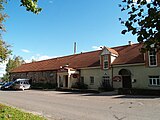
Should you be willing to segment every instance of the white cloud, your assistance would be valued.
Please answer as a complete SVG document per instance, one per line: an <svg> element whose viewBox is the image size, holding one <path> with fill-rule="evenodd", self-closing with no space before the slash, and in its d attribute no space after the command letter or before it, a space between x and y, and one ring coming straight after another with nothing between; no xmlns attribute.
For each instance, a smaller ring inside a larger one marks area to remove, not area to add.
<svg viewBox="0 0 160 120"><path fill-rule="evenodd" d="M104 47L102 46L92 46L92 49L96 50L100 50Z"/></svg>
<svg viewBox="0 0 160 120"><path fill-rule="evenodd" d="M21 51L26 53L30 53L30 51L26 49L21 49Z"/></svg>
<svg viewBox="0 0 160 120"><path fill-rule="evenodd" d="M49 3L52 4L53 2L53 0L50 0Z"/></svg>
<svg viewBox="0 0 160 120"><path fill-rule="evenodd" d="M37 54L36 56L32 56L30 59L26 59L25 62L28 63L32 62L32 60L38 61L45 60L53 58L56 58L58 56L50 56Z"/></svg>

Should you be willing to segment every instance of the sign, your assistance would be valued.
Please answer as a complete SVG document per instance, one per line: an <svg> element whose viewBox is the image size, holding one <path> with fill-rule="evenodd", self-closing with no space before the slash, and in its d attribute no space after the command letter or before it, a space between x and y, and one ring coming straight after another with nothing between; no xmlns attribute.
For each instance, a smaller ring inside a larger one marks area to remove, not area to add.
<svg viewBox="0 0 160 120"><path fill-rule="evenodd" d="M73 74L73 78L78 78L78 74Z"/></svg>
<svg viewBox="0 0 160 120"><path fill-rule="evenodd" d="M120 82L122 80L122 76L114 76L112 80L116 82Z"/></svg>

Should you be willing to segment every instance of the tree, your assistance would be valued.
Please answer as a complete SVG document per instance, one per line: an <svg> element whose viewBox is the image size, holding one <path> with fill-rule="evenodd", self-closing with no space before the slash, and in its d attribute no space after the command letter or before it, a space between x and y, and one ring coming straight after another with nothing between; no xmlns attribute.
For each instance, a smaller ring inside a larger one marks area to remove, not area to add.
<svg viewBox="0 0 160 120"><path fill-rule="evenodd" d="M11 53L11 50L9 49L10 45L8 45L2 40L0 40L0 62L2 62L6 60Z"/></svg>
<svg viewBox="0 0 160 120"><path fill-rule="evenodd" d="M8 0L0 0L0 62L2 62L6 60L11 53L11 50L9 48L10 46L5 43L2 39L1 33L4 31L5 31L5 26L4 28L3 21L4 23L7 17L8 17L7 14L6 15L3 11L4 9L3 5L8 2L6 1ZM34 12L32 13L38 14L42 9L37 6L38 0L21 0L21 5L19 6L23 6L27 8L25 9L28 11Z"/></svg>
<svg viewBox="0 0 160 120"><path fill-rule="evenodd" d="M122 4L118 4L121 9L121 11L126 11L129 16L126 20L122 20L122 18L118 18L121 22L126 28L126 29L122 31L122 34L126 34L127 32L131 32L132 34L137 36L137 41L141 43L142 42L144 43L144 47L141 49L143 53L144 52L147 51L151 49L151 45L154 45L154 49L155 48L158 50L160 50L160 0L150 0L152 1L146 0L122 0Z"/></svg>
<svg viewBox="0 0 160 120"><path fill-rule="evenodd" d="M10 74L9 74L12 70L21 65L25 63L22 57L18 56L15 56L11 59L10 57L7 64L6 65L6 70L5 68L6 74L4 74L2 78L4 81L8 81L10 77Z"/></svg>
<svg viewBox="0 0 160 120"><path fill-rule="evenodd" d="M38 0L21 0L21 6L27 7L25 8L27 9L25 10L30 11L34 13L37 14L43 9L41 8L40 8L37 6Z"/></svg>

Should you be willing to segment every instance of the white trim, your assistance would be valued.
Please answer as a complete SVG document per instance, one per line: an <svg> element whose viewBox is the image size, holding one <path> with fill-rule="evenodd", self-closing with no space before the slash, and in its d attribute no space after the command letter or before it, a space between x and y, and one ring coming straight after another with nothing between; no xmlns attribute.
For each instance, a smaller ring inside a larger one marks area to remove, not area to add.
<svg viewBox="0 0 160 120"><path fill-rule="evenodd" d="M121 64L117 65L119 64L115 65L112 65L112 67L119 67L132 66L141 66L146 64L144 63L137 63L133 64Z"/></svg>
<svg viewBox="0 0 160 120"><path fill-rule="evenodd" d="M109 64L110 64L109 61L109 55L105 54L104 56L103 54L103 69L105 70L109 68ZM105 62L107 62L108 63L106 68L105 66Z"/></svg>
<svg viewBox="0 0 160 120"><path fill-rule="evenodd" d="M81 70L86 69L100 69L102 67L98 66L96 67L90 67L80 68L76 68Z"/></svg>
<svg viewBox="0 0 160 120"><path fill-rule="evenodd" d="M158 82L157 81L160 80L160 76L159 75L149 76L148 78L149 78L149 84L150 86L160 86L160 83L158 84ZM153 80L155 80L155 84L153 83ZM150 85L150 80L152 81ZM158 77L156 78L156 77ZM159 81L160 82L160 81Z"/></svg>
<svg viewBox="0 0 160 120"><path fill-rule="evenodd" d="M148 51L148 53L149 65L151 67L156 67L157 65L157 54L155 55L156 59L156 65L151 65L150 61L151 63L150 59L151 58L149 57L154 55L150 55L150 51Z"/></svg>

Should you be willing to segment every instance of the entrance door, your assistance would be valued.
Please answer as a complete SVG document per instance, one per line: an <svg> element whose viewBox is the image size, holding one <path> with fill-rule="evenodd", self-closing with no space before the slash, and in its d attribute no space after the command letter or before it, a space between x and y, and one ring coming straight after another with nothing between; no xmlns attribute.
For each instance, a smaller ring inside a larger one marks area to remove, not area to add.
<svg viewBox="0 0 160 120"><path fill-rule="evenodd" d="M122 76L122 82L123 88L132 88L131 76Z"/></svg>
<svg viewBox="0 0 160 120"><path fill-rule="evenodd" d="M132 88L131 74L130 70L125 69L122 69L119 71L119 75L123 76L122 77L122 87L125 88Z"/></svg>
<svg viewBox="0 0 160 120"><path fill-rule="evenodd" d="M65 87L68 87L68 75L65 75Z"/></svg>

